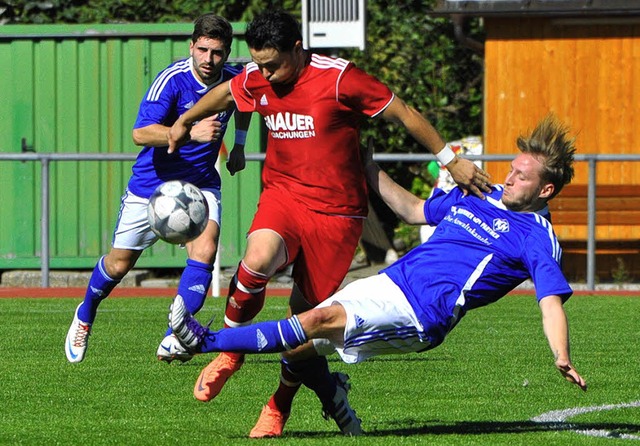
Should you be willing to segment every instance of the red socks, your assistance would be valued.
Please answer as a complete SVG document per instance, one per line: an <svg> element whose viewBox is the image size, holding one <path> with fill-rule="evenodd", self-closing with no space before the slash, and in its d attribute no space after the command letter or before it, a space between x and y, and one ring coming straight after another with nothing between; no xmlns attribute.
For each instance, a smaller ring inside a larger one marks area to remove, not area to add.
<svg viewBox="0 0 640 446"><path fill-rule="evenodd" d="M263 307L266 293L265 288L270 278L265 275L251 270L241 261L236 272L231 281L229 288L229 294L226 307L224 325L226 327L235 327L248 325L261 310ZM241 360L244 355L236 353L226 353L237 360Z"/></svg>

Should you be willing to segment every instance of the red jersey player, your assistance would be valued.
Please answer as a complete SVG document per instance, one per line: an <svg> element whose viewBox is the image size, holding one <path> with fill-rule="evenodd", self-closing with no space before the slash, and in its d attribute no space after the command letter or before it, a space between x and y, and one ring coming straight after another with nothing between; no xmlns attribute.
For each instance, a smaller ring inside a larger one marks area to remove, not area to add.
<svg viewBox="0 0 640 446"><path fill-rule="evenodd" d="M337 290L347 272L360 237L367 210L366 182L360 152L360 126L365 119L378 116L403 125L418 142L435 154L450 171L455 180L468 191L481 196L480 190L490 191L488 176L470 161L457 158L426 119L412 107L407 105L382 83L345 60L310 53L304 49L298 22L287 13L275 10L260 14L248 26L245 36L253 61L235 78L213 89L178 119L168 133L169 151L176 150L185 138L191 125L201 117L225 110L235 105L240 112L259 112L264 118L268 133L266 156L262 175L263 189L248 236L246 252L231 283L225 314L225 326L234 327L251 323L263 306L267 282L278 271L293 263L294 289L290 303L290 312L299 313L322 302ZM289 414L293 397L302 383L314 390L322 402L324 411L334 419L345 435L361 434L360 422L348 404L346 375L330 373L323 355L306 361L282 362L281 383L262 413L250 437L280 436ZM203 370L195 384L194 394L198 400L209 401L219 393L228 378L241 367L244 358L241 354L222 353Z"/></svg>

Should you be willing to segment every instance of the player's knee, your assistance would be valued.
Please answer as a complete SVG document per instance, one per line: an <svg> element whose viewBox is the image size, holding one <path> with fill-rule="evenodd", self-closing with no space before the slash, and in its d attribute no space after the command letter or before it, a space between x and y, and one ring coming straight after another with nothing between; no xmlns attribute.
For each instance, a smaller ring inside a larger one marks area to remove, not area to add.
<svg viewBox="0 0 640 446"><path fill-rule="evenodd" d="M217 246L215 242L211 240L203 241L199 241L199 239L196 239L191 246L188 246L188 255L190 259L206 264L212 265L215 261Z"/></svg>
<svg viewBox="0 0 640 446"><path fill-rule="evenodd" d="M129 257L113 257L107 256L104 261L104 265L107 273L109 277L115 280L119 280L123 278L133 267L137 258Z"/></svg>
<svg viewBox="0 0 640 446"><path fill-rule="evenodd" d="M277 270L285 265L287 261L287 254L286 247L281 237L273 231L269 230L260 230L252 233L249 237L247 249L243 258L243 263L251 270L271 277Z"/></svg>
<svg viewBox="0 0 640 446"><path fill-rule="evenodd" d="M331 305L326 307L316 308L301 314L298 317L305 332L308 338L316 338L321 337L332 338L335 332L343 329L344 325L342 322L341 311L342 307L339 305Z"/></svg>
<svg viewBox="0 0 640 446"><path fill-rule="evenodd" d="M270 277L274 275L279 266L276 258L268 253L257 251L248 251L243 258L244 265L251 271L265 275Z"/></svg>

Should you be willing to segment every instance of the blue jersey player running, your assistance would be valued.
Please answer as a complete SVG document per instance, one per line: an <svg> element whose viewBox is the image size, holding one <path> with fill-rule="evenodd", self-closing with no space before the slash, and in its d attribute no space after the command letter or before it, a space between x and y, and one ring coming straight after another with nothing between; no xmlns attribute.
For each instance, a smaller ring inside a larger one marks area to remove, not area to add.
<svg viewBox="0 0 640 446"><path fill-rule="evenodd" d="M213 14L206 14L195 20L190 47L190 57L173 63L158 74L141 103L133 131L133 139L136 145L143 146L132 169L132 174L123 197L110 252L100 259L94 269L83 301L77 308L65 341L65 351L68 360L73 363L83 361L86 352L88 340L99 304L134 266L142 252L159 240L147 223L147 209L148 199L157 186L168 180L182 180L198 186L206 197L210 212L208 225L200 237L186 244L188 259L177 290L191 312L196 313L203 305L211 282L220 229L220 197L221 179L215 166L229 118L233 115L233 109L204 119L194 125L190 133L190 140L175 153L167 153L167 132L174 122L212 88L234 77L243 67L227 64L233 36L232 27L226 19ZM236 113L236 139L226 166L232 175L245 167L244 145L250 114ZM169 329L157 350L158 358L169 362L174 359L187 360L191 358Z"/></svg>
<svg viewBox="0 0 640 446"><path fill-rule="evenodd" d="M547 203L573 178L573 140L567 139L567 128L551 116L542 120L530 136L518 138L517 145L521 152L513 161L504 185L494 186L484 200L455 189L449 193L437 192L425 202L394 183L370 158L366 167L369 183L398 215L409 223L437 225L437 229L430 239L375 276L355 281L310 311L279 321L260 322L253 325L214 332L200 325L190 314L179 296L174 299L169 321L179 339L194 353L229 351L252 353L283 352L288 362L337 351L345 363L356 363L376 355L425 351L440 345L448 334L468 311L495 302L529 277L534 283L544 331L555 359L555 366L567 380L586 390L585 380L576 371L570 359L568 325L563 304L573 293L560 268L561 250L548 217Z"/></svg>

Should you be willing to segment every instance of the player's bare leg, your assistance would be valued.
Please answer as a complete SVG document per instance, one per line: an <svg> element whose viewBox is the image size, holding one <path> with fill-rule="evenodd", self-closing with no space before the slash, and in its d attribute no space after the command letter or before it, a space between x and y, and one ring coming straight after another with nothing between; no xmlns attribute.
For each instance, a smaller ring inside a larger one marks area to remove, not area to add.
<svg viewBox="0 0 640 446"><path fill-rule="evenodd" d="M170 323L176 335L187 349L194 352L234 351L238 352L261 353L282 352L292 373L299 375L302 382L316 393L321 402L326 417L334 420L344 435L358 435L362 433L359 420L348 402L347 393L350 387L347 376L339 373L330 373L325 356L319 356L315 346L308 340L312 338L329 339L334 343L342 341L346 319L346 313L340 304L314 309L297 316L277 321L266 321L232 329L223 329L216 332L201 325L186 309L181 297L177 295L172 305ZM288 415L270 408L263 410L260 421L251 433L252 437L280 436ZM258 337L261 341L259 345L255 342Z"/></svg>

